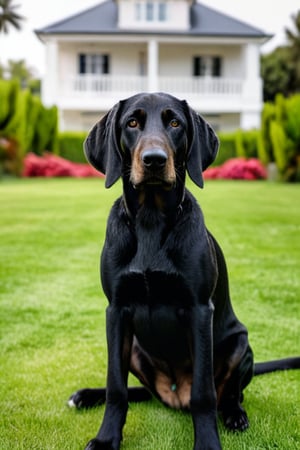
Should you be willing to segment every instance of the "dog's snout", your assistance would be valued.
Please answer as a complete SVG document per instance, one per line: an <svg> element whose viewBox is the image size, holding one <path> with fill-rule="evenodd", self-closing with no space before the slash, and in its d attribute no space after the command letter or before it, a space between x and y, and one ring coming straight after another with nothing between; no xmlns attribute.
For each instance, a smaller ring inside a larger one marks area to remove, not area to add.
<svg viewBox="0 0 300 450"><path fill-rule="evenodd" d="M163 169L167 161L167 155L165 151L159 148L152 148L154 149L149 149L145 150L142 154L142 160L145 167L151 169Z"/></svg>

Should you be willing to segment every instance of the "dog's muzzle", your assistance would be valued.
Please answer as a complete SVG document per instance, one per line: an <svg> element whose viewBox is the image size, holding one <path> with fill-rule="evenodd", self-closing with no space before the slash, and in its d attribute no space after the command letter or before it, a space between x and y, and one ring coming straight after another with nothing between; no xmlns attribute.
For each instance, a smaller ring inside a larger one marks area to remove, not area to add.
<svg viewBox="0 0 300 450"><path fill-rule="evenodd" d="M146 170L150 170L154 173L162 170L165 168L168 157L165 151L159 148L154 148L152 149L148 149L143 151L141 156L142 162Z"/></svg>

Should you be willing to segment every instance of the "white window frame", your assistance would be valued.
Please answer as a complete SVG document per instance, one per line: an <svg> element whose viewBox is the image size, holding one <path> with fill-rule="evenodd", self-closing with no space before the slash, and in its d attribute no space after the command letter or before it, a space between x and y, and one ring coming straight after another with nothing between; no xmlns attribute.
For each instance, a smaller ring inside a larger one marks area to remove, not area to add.
<svg viewBox="0 0 300 450"><path fill-rule="evenodd" d="M168 4L163 1L156 1L150 0L144 1L140 0L135 3L135 17L137 22L157 23L166 22L168 19Z"/></svg>

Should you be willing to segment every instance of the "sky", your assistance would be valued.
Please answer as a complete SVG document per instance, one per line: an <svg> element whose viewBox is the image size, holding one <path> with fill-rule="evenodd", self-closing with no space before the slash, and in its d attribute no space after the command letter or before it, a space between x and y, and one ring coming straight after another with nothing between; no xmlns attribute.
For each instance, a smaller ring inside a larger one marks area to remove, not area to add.
<svg viewBox="0 0 300 450"><path fill-rule="evenodd" d="M96 0L53 0L49 1L33 0L15 0L14 4L21 6L16 11L26 18L21 32L17 32L11 27L8 35L0 34L0 63L5 65L8 59L17 60L25 59L26 63L33 71L36 76L43 76L45 69L45 61L44 46L33 31L57 21L84 10L101 2ZM300 9L299 0L285 0L281 1L267 0L253 0L249 1L241 0L202 0L201 3L218 10L231 16L263 30L267 33L275 36L262 46L262 52L266 53L273 50L277 46L285 43L285 35L284 31L285 27L292 28L291 15L296 13Z"/></svg>

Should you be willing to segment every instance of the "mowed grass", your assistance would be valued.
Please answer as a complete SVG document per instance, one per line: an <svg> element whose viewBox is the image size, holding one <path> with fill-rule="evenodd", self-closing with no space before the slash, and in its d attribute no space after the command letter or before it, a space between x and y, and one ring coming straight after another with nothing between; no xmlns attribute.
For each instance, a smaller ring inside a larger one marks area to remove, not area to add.
<svg viewBox="0 0 300 450"><path fill-rule="evenodd" d="M105 385L106 376L105 299L99 283L99 255L104 239L107 214L114 200L121 191L121 183L106 191L102 179L33 179L1 181L0 186L1 213L0 302L0 449L74 450L83 448L87 441L96 434L105 408L78 412L67 408L66 403L70 394L77 388ZM257 361L299 354L300 244L300 185L275 184L264 182L207 182L203 191L189 184L190 188L198 198L206 217L206 223L223 248L228 265L232 298L236 312L249 329L250 341ZM226 431L220 421L220 434L224 450L300 449L299 425L300 421L299 400L300 370L256 377L245 391L245 404L251 423L250 430L241 434L232 434ZM130 406L124 431L122 448L130 450L187 450L193 447L193 432L190 414L169 410L154 400L147 403Z"/></svg>

